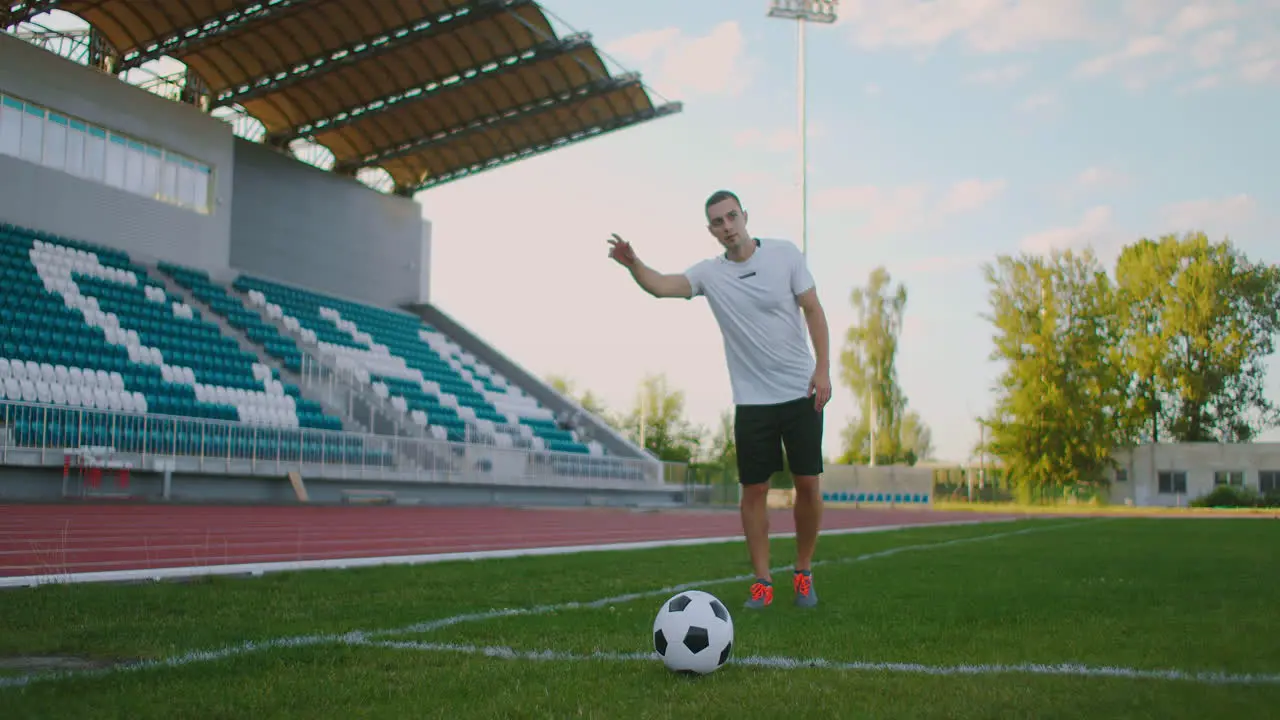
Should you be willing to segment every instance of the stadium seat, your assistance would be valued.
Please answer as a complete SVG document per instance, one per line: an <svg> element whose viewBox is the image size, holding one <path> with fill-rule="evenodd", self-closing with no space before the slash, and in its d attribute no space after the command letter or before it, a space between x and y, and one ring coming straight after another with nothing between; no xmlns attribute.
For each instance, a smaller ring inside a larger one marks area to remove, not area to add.
<svg viewBox="0 0 1280 720"><path fill-rule="evenodd" d="M5 289L0 298L0 381L5 401L55 406L51 412L9 412L18 443L115 445L129 451L201 453L242 457L292 457L305 452L301 429L341 429L341 420L324 414L318 404L302 397L298 388L281 383L269 369L186 303L173 297L123 252L12 225L0 223L0 281ZM88 429L80 409L139 415L149 414L225 422L207 426L207 432L174 423L98 422ZM331 460L384 464L385 454L353 458L340 447ZM239 426L275 431L256 434L235 429Z"/></svg>
<svg viewBox="0 0 1280 720"><path fill-rule="evenodd" d="M554 414L436 329L407 313L366 305L241 274L233 286L248 297L250 303L317 345L321 355L329 358L337 367L352 371L374 391L438 438L457 442L480 441L548 451L593 456L603 455L603 448L584 445L574 432L558 427Z"/></svg>
<svg viewBox="0 0 1280 720"><path fill-rule="evenodd" d="M182 287L208 306L231 326L245 333L248 338L263 347L268 354L280 361L283 366L295 372L301 372L301 353L292 339L280 333L276 327L264 321L259 314L247 309L241 301L228 293L223 286L212 281L207 272L161 261L158 265L160 270L171 277Z"/></svg>

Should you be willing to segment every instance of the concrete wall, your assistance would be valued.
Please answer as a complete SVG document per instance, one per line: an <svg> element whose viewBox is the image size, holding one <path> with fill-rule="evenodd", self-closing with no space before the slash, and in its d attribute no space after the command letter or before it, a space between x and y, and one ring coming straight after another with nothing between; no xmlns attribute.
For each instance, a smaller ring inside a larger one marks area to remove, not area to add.
<svg viewBox="0 0 1280 720"><path fill-rule="evenodd" d="M191 107L164 99L8 35L0 34L0 91L66 115L191 157L212 167L213 213L206 215L9 156L0 155L0 220L119 248L129 252L206 267L225 267L230 254L234 137L230 126Z"/></svg>
<svg viewBox="0 0 1280 720"><path fill-rule="evenodd" d="M340 504L348 501L344 493L353 490L390 492L393 503L406 505L469 506L483 505L506 506L679 506L685 502L679 489L667 491L585 488L525 487L514 485L459 481L443 483L397 482L388 480L303 477L310 504ZM148 469L131 472L126 488L120 489L116 476L104 471L101 487L103 491L122 495L109 501L115 503L128 501L271 505L301 505L286 475L219 475L176 472L171 474L167 501L164 495L164 475ZM48 503L65 501L62 467L25 467L0 464L0 502L31 502ZM81 483L74 478L65 484L73 498L80 498ZM95 497L87 496L84 500L95 501Z"/></svg>
<svg viewBox="0 0 1280 720"><path fill-rule="evenodd" d="M1113 480L1109 496L1109 503L1142 506L1186 506L1191 501L1214 490L1216 472L1243 473L1243 485L1258 491L1259 471L1280 471L1280 443L1220 444L1212 443L1144 445L1115 453L1115 457L1122 469ZM1162 472L1185 473L1186 492L1160 492L1158 475Z"/></svg>
<svg viewBox="0 0 1280 720"><path fill-rule="evenodd" d="M421 206L411 199L377 192L352 179L320 170L257 143L236 139L235 204L232 216L231 265L238 270L389 308L429 299L430 225L423 219Z"/></svg>
<svg viewBox="0 0 1280 720"><path fill-rule="evenodd" d="M874 495L887 496L883 502L894 502L893 497L898 495L925 496L931 500L934 480L932 467L914 467L902 465L880 466L862 466L827 464L822 479L822 489L824 493L841 495L835 502L855 502L858 494L869 495L862 502L875 502Z"/></svg>

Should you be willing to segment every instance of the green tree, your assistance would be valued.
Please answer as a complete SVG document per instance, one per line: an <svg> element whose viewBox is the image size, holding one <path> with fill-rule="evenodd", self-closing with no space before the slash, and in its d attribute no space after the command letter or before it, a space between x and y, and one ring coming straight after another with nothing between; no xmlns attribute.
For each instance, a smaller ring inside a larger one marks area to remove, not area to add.
<svg viewBox="0 0 1280 720"><path fill-rule="evenodd" d="M995 347L990 357L1005 364L997 383L997 398L992 414L984 421L990 430L986 450L1000 458L1023 502L1057 498L1064 488L1106 483L1113 449L1124 440L1127 381L1123 359L1117 348L1116 296L1111 280L1091 252L1053 252L1049 257L1002 257L984 268L992 308L988 318L995 327Z"/></svg>
<svg viewBox="0 0 1280 720"><path fill-rule="evenodd" d="M633 440L658 456L661 460L671 462L690 462L703 444L705 432L685 419L684 392L670 388L665 374L647 376L641 381L636 405L622 423L622 428Z"/></svg>
<svg viewBox="0 0 1280 720"><path fill-rule="evenodd" d="M1157 440L1162 432L1181 442L1247 442L1279 421L1276 407L1265 397L1265 358L1273 352L1275 335L1280 328L1280 268L1252 262L1227 241L1212 243L1203 232L1181 236L1165 235L1157 240L1143 239L1126 247L1117 262L1116 273L1124 335L1122 345L1131 383L1130 425L1146 439Z"/></svg>
<svg viewBox="0 0 1280 720"><path fill-rule="evenodd" d="M599 418L604 422L616 429L620 427L620 422L608 409L602 399L590 390L586 390L579 394L576 389L576 383L565 375L551 374L546 377L546 382L556 391L575 402L587 412Z"/></svg>
<svg viewBox="0 0 1280 720"><path fill-rule="evenodd" d="M918 462L934 459L934 448L932 442L931 430L925 423L917 411L909 409L903 419L901 431L901 444L904 449L903 460L909 465L914 465Z"/></svg>
<svg viewBox="0 0 1280 720"><path fill-rule="evenodd" d="M877 464L915 461L923 451L930 451L928 429L918 414L907 412L907 400L898 380L896 362L907 300L907 290L901 283L894 287L889 272L883 267L877 267L870 274L867 285L853 289L850 298L857 318L847 332L845 345L840 357L840 378L854 397L858 413L843 430L844 452L839 461L847 463L869 463L872 441ZM916 446L922 438L926 441L924 446ZM909 416L914 426L906 427Z"/></svg>

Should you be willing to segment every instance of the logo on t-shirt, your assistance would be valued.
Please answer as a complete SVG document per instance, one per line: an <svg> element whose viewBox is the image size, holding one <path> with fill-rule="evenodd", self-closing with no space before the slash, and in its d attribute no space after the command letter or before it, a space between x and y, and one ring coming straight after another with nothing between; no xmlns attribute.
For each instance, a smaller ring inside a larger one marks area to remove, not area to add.
<svg viewBox="0 0 1280 720"><path fill-rule="evenodd" d="M741 279L746 279L754 276L758 273L754 271L738 276L740 280Z"/></svg>

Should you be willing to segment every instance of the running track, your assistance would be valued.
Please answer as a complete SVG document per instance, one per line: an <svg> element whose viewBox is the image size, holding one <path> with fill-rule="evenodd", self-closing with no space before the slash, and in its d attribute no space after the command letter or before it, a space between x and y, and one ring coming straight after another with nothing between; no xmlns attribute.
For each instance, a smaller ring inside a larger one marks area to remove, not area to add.
<svg viewBox="0 0 1280 720"><path fill-rule="evenodd" d="M90 573L251 564L429 555L741 536L738 512L685 510L654 512L606 509L522 509L487 507L331 507L104 505L82 504L24 505L0 505L0 579ZM828 509L824 512L824 530L852 529L894 525L1009 519L1014 515L898 510ZM772 512L770 532L785 533L794 529L789 509Z"/></svg>

